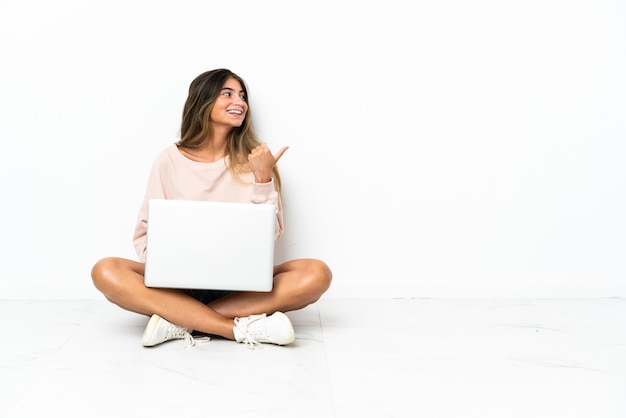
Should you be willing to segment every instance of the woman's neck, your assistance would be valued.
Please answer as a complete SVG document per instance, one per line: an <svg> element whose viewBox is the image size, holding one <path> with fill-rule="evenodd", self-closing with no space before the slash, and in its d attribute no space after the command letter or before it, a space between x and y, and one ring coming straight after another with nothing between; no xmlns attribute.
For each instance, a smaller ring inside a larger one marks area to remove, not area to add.
<svg viewBox="0 0 626 418"><path fill-rule="evenodd" d="M226 141L205 140L201 145L195 148L190 148L179 146L178 148L181 153L191 160L201 162L214 162L224 158L227 154Z"/></svg>

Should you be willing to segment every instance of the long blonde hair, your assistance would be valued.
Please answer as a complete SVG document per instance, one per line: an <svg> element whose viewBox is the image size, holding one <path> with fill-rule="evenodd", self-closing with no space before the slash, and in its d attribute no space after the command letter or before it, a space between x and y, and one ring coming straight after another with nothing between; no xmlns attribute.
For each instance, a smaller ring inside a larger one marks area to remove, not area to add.
<svg viewBox="0 0 626 418"><path fill-rule="evenodd" d="M262 144L258 138L253 128L246 84L242 78L228 69L215 69L203 73L194 79L190 85L187 99L184 106L181 127L181 137L176 145L192 149L199 147L204 141L213 134L210 119L210 115L216 101L226 81L230 78L237 80L241 85L248 105L248 111L241 126L232 128L227 137L226 153L229 157L229 169L234 178L238 180L241 173L250 172L247 157L252 150ZM277 166L273 167L273 175L277 191L281 191L281 181Z"/></svg>

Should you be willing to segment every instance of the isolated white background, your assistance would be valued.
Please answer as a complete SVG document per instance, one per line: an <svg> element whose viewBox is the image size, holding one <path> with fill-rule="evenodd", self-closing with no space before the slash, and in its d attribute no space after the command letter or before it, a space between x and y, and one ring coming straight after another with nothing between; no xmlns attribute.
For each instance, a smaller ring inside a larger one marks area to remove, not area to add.
<svg viewBox="0 0 626 418"><path fill-rule="evenodd" d="M316 257L326 260L334 271L334 283L327 297L626 296L626 28L625 3L607 0L475 1L206 1L168 1L2 0L0 7L0 193L0 297L99 297L88 276L92 265L103 256L135 257L131 237L151 162L162 148L177 140L182 108L190 81L203 71L226 66L248 81L253 117L261 137L274 149L291 146L280 162L284 183L286 231L278 247L277 258Z"/></svg>

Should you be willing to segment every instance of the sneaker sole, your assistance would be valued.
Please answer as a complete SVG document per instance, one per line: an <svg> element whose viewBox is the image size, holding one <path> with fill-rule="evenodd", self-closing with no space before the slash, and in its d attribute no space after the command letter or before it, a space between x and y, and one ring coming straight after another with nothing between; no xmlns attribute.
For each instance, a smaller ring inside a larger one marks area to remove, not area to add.
<svg viewBox="0 0 626 418"><path fill-rule="evenodd" d="M280 345L286 345L292 343L295 339L295 333L291 322L287 315L281 312L277 312L272 315L272 317L279 320L288 326L288 331L286 335L282 338L280 342L275 342L275 344Z"/></svg>
<svg viewBox="0 0 626 418"><path fill-rule="evenodd" d="M150 347L156 345L150 341L153 335L156 327L161 318L157 314L153 314L150 319L144 331L142 338L142 345L145 347Z"/></svg>

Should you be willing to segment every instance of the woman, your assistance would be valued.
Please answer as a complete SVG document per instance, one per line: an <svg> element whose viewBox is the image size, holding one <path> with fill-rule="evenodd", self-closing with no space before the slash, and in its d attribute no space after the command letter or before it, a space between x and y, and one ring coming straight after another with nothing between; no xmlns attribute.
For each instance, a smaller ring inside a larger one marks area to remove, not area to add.
<svg viewBox="0 0 626 418"><path fill-rule="evenodd" d="M191 84L183 112L180 141L165 148L155 161L150 174L146 193L138 218L133 242L141 262L113 257L105 258L97 262L92 270L92 281L108 300L127 310L151 317L143 334L142 342L143 346L153 346L169 340L184 338L193 343L190 332L194 331L220 336L253 346L258 343L289 344L295 339L293 328L284 312L303 308L316 301L330 286L332 274L328 266L322 261L314 259L296 259L274 266L274 286L272 292L233 292L180 289L149 288L144 285L144 263L146 250L147 200L153 198L269 203L277 207L276 240L283 233L283 220L279 173L276 164L288 147L284 147L274 154L256 136L252 127L245 81L228 69L217 69L200 74Z"/></svg>

